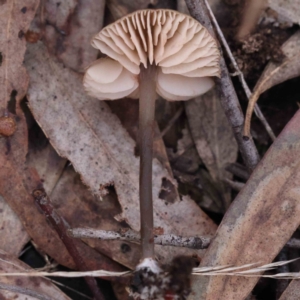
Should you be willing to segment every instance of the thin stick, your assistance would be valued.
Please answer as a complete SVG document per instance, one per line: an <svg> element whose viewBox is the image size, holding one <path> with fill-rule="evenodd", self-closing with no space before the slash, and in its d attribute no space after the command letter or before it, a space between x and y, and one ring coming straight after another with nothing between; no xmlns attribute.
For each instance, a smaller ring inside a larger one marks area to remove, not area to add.
<svg viewBox="0 0 300 300"><path fill-rule="evenodd" d="M207 0L204 0L205 4L210 15L210 17L219 37L232 64L236 72L235 73L238 77L244 90L248 100L252 97L252 93L245 80L244 76L237 63L224 36L222 31L215 17ZM257 104L255 104L254 111L256 115L261 122L264 126L272 141L273 141L277 138L276 137L272 129Z"/></svg>
<svg viewBox="0 0 300 300"><path fill-rule="evenodd" d="M141 63L140 70L140 89L139 112L139 123L140 145L140 189L139 193L140 197L140 213L141 237L142 259L147 258L154 257L153 227L154 229L153 212L152 187L152 170L153 148L153 141L155 112L156 90L156 66L148 64L147 70Z"/></svg>
<svg viewBox="0 0 300 300"><path fill-rule="evenodd" d="M244 139L243 134L244 115L243 114L235 91L224 59L222 54L220 60L221 74L221 78L216 80L218 86L220 90L220 98L221 104L224 110L228 120L231 125L241 153L243 159L248 169L251 171L255 168L260 159L259 155L252 138L250 137ZM193 17L207 28L211 35L215 37L215 35L207 10L206 6L203 0L186 0L187 6L192 17Z"/></svg>
<svg viewBox="0 0 300 300"><path fill-rule="evenodd" d="M174 115L169 121L167 125L161 132L159 136L155 138L157 140L163 137L171 128L175 123L179 117L180 117L183 112L184 109L182 105L176 112Z"/></svg>
<svg viewBox="0 0 300 300"><path fill-rule="evenodd" d="M236 181L232 181L232 180L226 178L225 181L233 190L240 191L245 185L245 183L240 182Z"/></svg>
<svg viewBox="0 0 300 300"><path fill-rule="evenodd" d="M44 189L35 189L32 194L37 204L43 212L48 221L49 221L57 233L67 249L69 253L73 259L78 269L82 271L87 271L87 267L81 256L78 251L74 240L70 238L67 234L68 225L64 219L57 213L52 204ZM85 279L93 294L96 300L103 300L105 299L100 290L95 279L91 277L86 277Z"/></svg>
<svg viewBox="0 0 300 300"><path fill-rule="evenodd" d="M104 240L122 240L134 242L140 242L140 235L132 230L128 230L124 232L108 231L102 230L98 230L87 228L74 228L67 231L68 235L75 238L90 238ZM185 247L195 249L207 249L211 241L212 237L187 237L179 236L171 234L165 235L154 235L154 244L166 246L170 246Z"/></svg>

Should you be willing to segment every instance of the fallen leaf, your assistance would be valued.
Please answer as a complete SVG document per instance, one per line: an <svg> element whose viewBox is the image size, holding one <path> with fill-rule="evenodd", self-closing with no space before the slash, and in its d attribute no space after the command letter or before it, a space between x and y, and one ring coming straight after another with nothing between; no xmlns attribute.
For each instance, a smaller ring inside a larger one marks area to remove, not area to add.
<svg viewBox="0 0 300 300"><path fill-rule="evenodd" d="M232 131L219 100L216 89L214 89L209 92L185 103L186 112L190 128L195 145L199 155L214 181L219 188L219 192L223 199L223 205L224 211L230 205L231 199L230 188L225 183L225 179L230 179L233 177L225 170L225 166L236 161L238 152L238 147Z"/></svg>
<svg viewBox="0 0 300 300"><path fill-rule="evenodd" d="M101 30L103 24L104 16L105 0L66 0L59 2L56 0L46 0L44 12L46 24L44 38L50 52L54 54L68 67L74 70L81 72L97 58L98 50L97 50L90 46L90 41L95 34Z"/></svg>
<svg viewBox="0 0 300 300"><path fill-rule="evenodd" d="M25 69L23 66L24 55L26 50L26 41L24 35L29 27L30 23L34 16L39 2L38 0L17 0L13 1L0 1L0 55L1 59L0 66L0 97L1 101L0 106L0 113L4 113L11 96L15 95L15 99L18 101L23 98L26 92L28 83L28 77Z"/></svg>
<svg viewBox="0 0 300 300"><path fill-rule="evenodd" d="M233 265L237 266L249 263L256 263L267 264L273 260L298 227L300 223L300 204L299 200L300 160L299 154L300 148L300 111L298 111L272 145L256 168L245 186L231 205L218 229L215 237L202 260L201 266ZM247 278L224 276L214 276L206 279L198 279L198 288L194 299L217 300L229 299L236 300L242 300L249 294L259 278Z"/></svg>
<svg viewBox="0 0 300 300"><path fill-rule="evenodd" d="M32 197L32 191L41 185L41 180L39 176L36 176L36 171L29 168L25 164L25 160L27 145L26 123L22 114L17 120L17 131L6 144L1 138L0 149L0 166L0 192L2 196L19 218L31 239L35 242L40 249L51 257L57 262L70 268L74 268L74 264L72 259L57 234L49 225L44 216L37 208ZM56 184L57 178L61 169L61 159L51 150L46 150L41 147L39 152L35 147L35 152L33 156L33 148L31 144L29 154L30 164L38 169L44 177L47 189L53 188ZM121 270L120 266L86 245L81 243L78 250L81 254L87 265L90 269L102 269ZM44 169L48 170L48 174L43 174ZM32 161L36 158L37 162ZM18 110L19 112L19 105L17 105ZM9 142L10 148L7 147ZM16 248L19 247L17 243Z"/></svg>
<svg viewBox="0 0 300 300"><path fill-rule="evenodd" d="M269 7L276 11L278 14L286 18L294 23L296 23L300 24L300 1L298 0L268 0L268 3Z"/></svg>
<svg viewBox="0 0 300 300"><path fill-rule="evenodd" d="M79 176L71 166L66 168L51 195L51 199L54 206L62 217L63 216L71 227L79 227L117 231L122 228L125 229L129 227L126 224L117 222L114 218L115 214L120 214L121 210L115 194L111 193L103 197L102 201L93 195L81 181ZM85 243L99 252L130 268L134 268L139 261L140 255L140 249L139 245L122 241L102 241L95 239L85 239Z"/></svg>
<svg viewBox="0 0 300 300"><path fill-rule="evenodd" d="M53 148L38 126L35 126L29 130L29 136L33 134L35 138L30 139L28 152L26 161L26 165L30 167L35 169L38 173L43 184L43 186L47 194L51 195L54 188L60 179L60 178L67 163L67 160L59 156Z"/></svg>
<svg viewBox="0 0 300 300"><path fill-rule="evenodd" d="M18 257L25 244L29 241L29 237L21 222L18 217L10 207L0 195L0 240L5 242L1 244L1 249L7 253Z"/></svg>
<svg viewBox="0 0 300 300"><path fill-rule="evenodd" d="M56 150L60 155L69 159L77 172L81 175L82 180L90 189L94 195L101 197L107 192L106 186L114 186L122 211L120 215L114 217L119 221L124 221L133 229L139 232L139 206L138 193L139 171L139 160L134 154L135 144L124 129L115 115L113 115L104 101L99 101L86 96L82 88L81 77L56 62L54 58L50 57L42 43L29 45L25 63L30 76L30 86L28 92L29 104L35 118ZM167 182L169 189L164 191L166 195L177 188L174 180L157 160L153 160L153 186L155 227L163 227L165 234L170 233L187 236L200 235L212 235L216 227L213 223L192 200L184 197L181 201L178 196L167 201L159 198L163 182ZM199 257L203 254L203 250L199 250ZM170 250L179 253L180 249ZM164 256L170 260L172 255Z"/></svg>
<svg viewBox="0 0 300 300"><path fill-rule="evenodd" d="M253 93L249 101L245 119L244 136L250 136L250 127L251 117L253 112L254 106L258 99L261 94L265 91L276 85L288 80L292 78L300 76L300 31L297 31L288 41L283 44L282 49L283 53L286 55L286 59L280 64L270 63L268 64L256 85L253 91Z"/></svg>
<svg viewBox="0 0 300 300"><path fill-rule="evenodd" d="M297 300L299 299L300 285L300 281L298 280L292 280L279 299L280 300Z"/></svg>
<svg viewBox="0 0 300 300"><path fill-rule="evenodd" d="M0 277L0 291L1 299L6 300L16 299L23 300L33 300L37 299L46 300L70 300L70 298L68 297L48 279L39 277L31 277ZM2 251L0 251L0 268L1 272L11 273L12 272L25 272L34 271L30 267L13 256L9 255Z"/></svg>

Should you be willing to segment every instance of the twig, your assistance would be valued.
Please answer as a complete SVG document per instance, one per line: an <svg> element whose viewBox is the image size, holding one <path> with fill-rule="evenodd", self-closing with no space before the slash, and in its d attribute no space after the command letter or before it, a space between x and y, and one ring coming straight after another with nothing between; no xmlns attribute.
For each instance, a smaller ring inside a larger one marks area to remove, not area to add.
<svg viewBox="0 0 300 300"><path fill-rule="evenodd" d="M58 286L60 286L77 294L83 298L90 300L94 300L92 298L86 295L71 287L61 283L61 282L56 281L52 279L49 279L51 282Z"/></svg>
<svg viewBox="0 0 300 300"><path fill-rule="evenodd" d="M260 160L259 155L252 138L251 137L245 138L243 136L243 131L244 117L235 91L229 74L227 68L223 55L222 54L220 60L221 74L221 78L216 80L218 86L220 90L220 98L221 104L224 110L229 122L231 125L240 150L241 154L246 165L249 170L252 171ZM215 37L215 35L207 10L204 0L186 0L187 6L192 17L193 17L207 28L210 33Z"/></svg>
<svg viewBox="0 0 300 300"><path fill-rule="evenodd" d="M32 194L37 204L43 212L48 221L49 221L57 233L67 249L69 253L73 259L78 269L82 271L87 271L86 265L79 253L77 249L75 241L68 236L67 233L68 225L65 220L61 217L59 215L54 208L51 202L44 189L35 189ZM85 279L93 294L96 300L103 300L105 299L98 286L95 278L90 277L86 277Z"/></svg>
<svg viewBox="0 0 300 300"><path fill-rule="evenodd" d="M240 191L245 185L245 183L240 182L231 180L226 178L225 181L231 188L237 191Z"/></svg>
<svg viewBox="0 0 300 300"><path fill-rule="evenodd" d="M125 232L118 232L112 231L98 230L86 228L76 228L72 229L69 229L67 233L70 236L76 238L90 238L106 240L123 240L136 242L140 242L140 235L132 230L128 230ZM206 249L209 245L211 241L211 237L186 237L178 236L171 234L167 234L165 235L154 235L154 243L160 245L166 246L170 246L185 247L195 249Z"/></svg>
<svg viewBox="0 0 300 300"><path fill-rule="evenodd" d="M175 123L179 117L180 117L183 112L183 106L181 106L176 112L173 117L169 120L167 126L161 131L160 135L155 138L155 140L157 140L163 137L171 128Z"/></svg>
<svg viewBox="0 0 300 300"><path fill-rule="evenodd" d="M233 75L237 75L239 79L247 97L248 102L252 95L252 94L246 82L243 74L241 70L240 70L236 61L224 36L222 31L213 13L207 0L204 0L212 21L219 37L232 64L235 70L235 74ZM272 129L265 118L258 105L256 104L255 103L254 111L256 115L261 122L264 126L267 132L272 140L273 142L276 138L276 137Z"/></svg>
<svg viewBox="0 0 300 300"><path fill-rule="evenodd" d="M244 166L238 163L231 163L227 165L226 164L225 170L229 172L238 177L247 181L248 180L250 175L249 174Z"/></svg>

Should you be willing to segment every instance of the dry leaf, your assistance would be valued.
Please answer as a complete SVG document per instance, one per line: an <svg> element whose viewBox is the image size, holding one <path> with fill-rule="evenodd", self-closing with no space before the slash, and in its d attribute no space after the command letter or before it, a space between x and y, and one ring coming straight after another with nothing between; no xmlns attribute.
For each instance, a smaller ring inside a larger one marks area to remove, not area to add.
<svg viewBox="0 0 300 300"><path fill-rule="evenodd" d="M22 118L17 119L17 131L10 139L10 149L6 143L0 143L0 166L0 192L3 197L20 219L29 236L33 239L40 249L49 255L59 263L74 269L74 264L66 249L54 230L50 228L44 216L38 210L31 195L33 190L41 185L41 179L29 168L24 163L27 147L27 135L23 132L27 129L23 115ZM47 188L54 187L61 167L60 163L62 159L58 158L56 154L48 150L41 148L40 154L37 150L33 156L32 147L30 149L31 165L36 167L43 173L45 164L49 173L44 177ZM87 246L83 244L78 248L89 269L97 269L101 268L115 270L120 270L119 266L106 257ZM35 156L37 161L33 162ZM17 243L16 248L19 247Z"/></svg>
<svg viewBox="0 0 300 300"><path fill-rule="evenodd" d="M17 0L13 1L1 1L0 4L0 82L0 97L1 101L0 106L0 113L3 113L7 106L7 104L11 97L13 90L17 101L23 98L26 92L28 83L28 79L25 68L23 66L23 62L26 45L25 34L33 18L39 2L38 0Z"/></svg>
<svg viewBox="0 0 300 300"><path fill-rule="evenodd" d="M95 34L101 30L103 24L104 16L105 0L66 0L58 2L57 0L46 0L44 12L46 24L45 29L45 42L49 50L54 54L68 67L74 70L82 72L87 66L97 58L98 51L90 46L90 41Z"/></svg>
<svg viewBox="0 0 300 300"><path fill-rule="evenodd" d="M1 299L6 300L16 299L21 300L33 300L37 299L44 300L71 300L61 290L54 285L51 281L44 278L20 277L0 277L0 291ZM12 272L27 272L32 270L29 266L10 255L7 254L0 250L0 268L1 272L11 273Z"/></svg>
<svg viewBox="0 0 300 300"><path fill-rule="evenodd" d="M215 181L224 200L224 210L229 206L231 199L230 190L224 182L226 178L230 179L232 176L225 170L225 166L229 163L235 162L237 158L238 150L237 144L230 126L219 101L216 89L214 89L209 92L193 100L187 101L185 104L186 111L191 132L199 155L209 172L214 181Z"/></svg>
<svg viewBox="0 0 300 300"><path fill-rule="evenodd" d="M296 23L300 24L300 0L268 0L269 7L276 11L278 14L286 18L294 23Z"/></svg>
<svg viewBox="0 0 300 300"><path fill-rule="evenodd" d="M300 111L298 111L273 144L252 174L246 185L231 205L218 229L215 237L202 260L201 266L233 265L237 266L249 263L258 262L262 264L267 264L273 260L300 224L300 204L299 200L300 160L299 154L300 148ZM259 278L235 278L219 276L198 280L198 289L194 299L217 300L229 299L236 300L243 300L250 292Z"/></svg>
<svg viewBox="0 0 300 300"><path fill-rule="evenodd" d="M133 230L139 231L139 206L138 193L139 171L139 160L134 155L135 144L105 103L86 96L82 88L81 77L58 64L48 54L42 43L29 45L26 60L26 64L30 77L30 84L28 95L30 107L36 119L48 137L51 143L60 155L69 159L85 184L91 189L92 193L100 197L106 192L105 186L113 185L123 212L116 218L120 221L125 220ZM153 187L155 219L155 226L164 228L164 233L171 233L181 235L212 235L216 227L213 223L192 200L184 198L180 201L178 197L166 200L159 198L163 182L167 182L170 189L164 191L166 195L174 191L174 180L156 159L153 163ZM180 250L172 250L177 254ZM170 259L172 255L167 256L163 256ZM201 257L202 251L197 252Z"/></svg>
<svg viewBox="0 0 300 300"><path fill-rule="evenodd" d="M0 240L6 242L1 243L0 249L7 253L18 257L25 244L29 241L29 237L24 228L21 222L18 217L1 196L0 197Z"/></svg>
<svg viewBox="0 0 300 300"><path fill-rule="evenodd" d="M245 122L244 133L245 136L250 136L250 127L251 117L253 112L254 106L258 99L261 93L274 86L292 78L300 76L300 31L297 31L281 48L286 57L284 61L278 65L271 63L268 64L259 80L256 85L253 92L248 105Z"/></svg>
<svg viewBox="0 0 300 300"><path fill-rule="evenodd" d="M50 195L58 182L67 163L67 160L59 156L55 151L47 139L44 135L39 128L34 127L31 131L40 132L38 136L34 141L29 143L29 147L26 164L30 167L35 169L38 173L43 184L45 191Z"/></svg>
<svg viewBox="0 0 300 300"><path fill-rule="evenodd" d="M297 300L299 299L300 285L300 280L293 280L288 286L281 296L279 300Z"/></svg>
<svg viewBox="0 0 300 300"><path fill-rule="evenodd" d="M79 176L72 167L66 168L51 195L53 205L57 210L61 216L63 216L71 227L84 227L107 230L116 230L128 228L125 224L121 224L114 219L115 215L120 213L121 209L117 201L116 195L112 193L104 196L102 201L101 201L91 194L81 181ZM134 268L139 261L140 253L140 248L137 244L124 242L125 241L102 241L94 239L89 239L84 241L90 246L98 251L130 268Z"/></svg>

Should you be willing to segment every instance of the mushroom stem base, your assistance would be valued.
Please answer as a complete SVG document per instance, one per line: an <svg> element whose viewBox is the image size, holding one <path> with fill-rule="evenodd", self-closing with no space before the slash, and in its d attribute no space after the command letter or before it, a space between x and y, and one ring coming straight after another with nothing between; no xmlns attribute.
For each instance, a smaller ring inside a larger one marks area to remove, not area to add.
<svg viewBox="0 0 300 300"><path fill-rule="evenodd" d="M153 131L155 119L155 103L157 95L156 94L156 65L148 65L147 69L141 65L140 80L139 88L140 86L139 115L139 137L140 159L140 188L139 192L140 200L140 212L141 234L142 259L152 257L154 257L154 238L153 229L154 225L153 218L152 182L152 169L153 147Z"/></svg>

